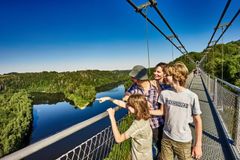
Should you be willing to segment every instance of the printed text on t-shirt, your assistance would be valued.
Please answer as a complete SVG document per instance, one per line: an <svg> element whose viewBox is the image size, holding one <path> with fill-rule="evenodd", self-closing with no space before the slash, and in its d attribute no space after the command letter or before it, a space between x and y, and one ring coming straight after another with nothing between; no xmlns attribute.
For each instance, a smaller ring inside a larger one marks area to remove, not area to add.
<svg viewBox="0 0 240 160"><path fill-rule="evenodd" d="M167 104L176 106L184 108L188 108L188 104L187 103L179 102L180 101L167 100L166 102Z"/></svg>

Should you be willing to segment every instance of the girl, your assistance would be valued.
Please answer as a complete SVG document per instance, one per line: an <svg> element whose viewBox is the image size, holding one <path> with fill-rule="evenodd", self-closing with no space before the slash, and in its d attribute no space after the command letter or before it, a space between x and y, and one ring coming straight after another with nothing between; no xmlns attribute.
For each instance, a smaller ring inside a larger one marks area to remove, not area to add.
<svg viewBox="0 0 240 160"><path fill-rule="evenodd" d="M134 115L135 119L130 127L127 131L122 134L119 132L114 115L115 111L111 108L108 109L109 117L110 119L115 140L118 144L126 140L131 137L132 139L132 146L131 150L132 156L132 160L152 160L152 130L150 126L149 118L151 117L149 113L149 109L146 97L140 94L132 94L128 99L126 106L133 108L129 111ZM97 99L101 102L103 102L106 100L117 101L115 100L110 98L106 99L106 97L101 99Z"/></svg>

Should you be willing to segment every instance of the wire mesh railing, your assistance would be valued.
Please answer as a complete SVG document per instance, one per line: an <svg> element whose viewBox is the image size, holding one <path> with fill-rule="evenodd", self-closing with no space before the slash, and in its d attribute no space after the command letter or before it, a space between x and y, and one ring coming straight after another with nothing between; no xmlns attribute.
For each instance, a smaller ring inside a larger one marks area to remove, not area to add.
<svg viewBox="0 0 240 160"><path fill-rule="evenodd" d="M201 69L201 76L204 82L206 87L215 107L220 115L224 125L231 139L233 140L234 144L238 151L239 154L240 152L240 113L239 115L240 109L240 88L218 78L211 76L207 74L203 71Z"/></svg>
<svg viewBox="0 0 240 160"><path fill-rule="evenodd" d="M112 147L114 143L114 138L112 132L111 127L109 126L102 131L97 134L84 142L78 146L69 151L58 158L56 159L59 160L91 160L104 159L108 154L111 150Z"/></svg>
<svg viewBox="0 0 240 160"><path fill-rule="evenodd" d="M71 150L57 158L56 160L100 160L104 159L119 160L127 160L126 156L127 157L130 157L130 141L126 141L120 144L115 144L115 142L111 127L111 125L87 140ZM120 130L126 130L131 122L131 117L127 116L126 116L116 122L119 127L120 125Z"/></svg>

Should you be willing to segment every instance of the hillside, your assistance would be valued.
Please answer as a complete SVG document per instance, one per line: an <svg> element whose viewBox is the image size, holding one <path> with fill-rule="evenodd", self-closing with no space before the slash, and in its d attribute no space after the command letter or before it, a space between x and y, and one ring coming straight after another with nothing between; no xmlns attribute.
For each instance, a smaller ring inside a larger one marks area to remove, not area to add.
<svg viewBox="0 0 240 160"><path fill-rule="evenodd" d="M238 40L239 41L235 41L227 43L223 45L219 44L214 47L210 49L206 57L202 63L200 67L202 67L205 71L206 72L221 79L222 79L222 67L223 69L223 80L235 85L240 86L240 41ZM178 61L182 61L186 64L190 71L191 71L195 68L195 64L191 63L187 57L186 56L182 56L174 60L174 62ZM190 57L195 61L200 61L200 59L204 56L202 52L191 52L187 55ZM223 58L222 55L222 45L223 47Z"/></svg>

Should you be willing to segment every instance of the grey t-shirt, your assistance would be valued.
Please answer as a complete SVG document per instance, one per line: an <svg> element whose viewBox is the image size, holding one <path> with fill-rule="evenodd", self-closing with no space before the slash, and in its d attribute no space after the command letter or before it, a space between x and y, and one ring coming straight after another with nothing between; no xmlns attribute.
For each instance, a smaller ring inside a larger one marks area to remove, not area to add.
<svg viewBox="0 0 240 160"><path fill-rule="evenodd" d="M145 120L141 119L142 120L134 120L132 124L129 129L125 132L125 134L132 138L132 147L131 151L132 155L132 160L152 160L152 129L151 129L149 120Z"/></svg>
<svg viewBox="0 0 240 160"><path fill-rule="evenodd" d="M164 133L170 138L176 141L183 142L188 142L192 140L192 136L189 124L193 122L193 115L197 115L201 114L200 106L198 96L194 93L191 91L187 89L186 89L181 92L176 92L172 90L165 90L161 92L159 99L159 103L164 104L165 108L165 116Z"/></svg>

